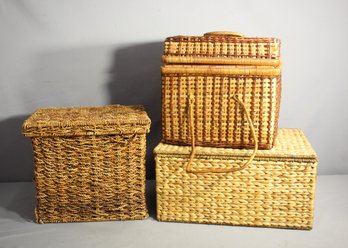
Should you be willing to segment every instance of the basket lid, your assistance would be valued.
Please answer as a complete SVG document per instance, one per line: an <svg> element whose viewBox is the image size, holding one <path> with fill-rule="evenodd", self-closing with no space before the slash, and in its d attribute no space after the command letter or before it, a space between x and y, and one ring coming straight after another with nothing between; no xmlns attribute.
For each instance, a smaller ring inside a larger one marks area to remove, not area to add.
<svg viewBox="0 0 348 248"><path fill-rule="evenodd" d="M278 160L283 159L304 159L317 160L317 156L301 129L284 128L282 129L278 129L278 134L273 148L269 150L258 150L254 159L254 160L261 159L274 159ZM241 157L250 157L250 155L253 151L249 149L216 148L208 147L196 147L196 157L207 157L212 158L214 157L219 158L226 157L227 159ZM154 154L177 155L182 155L189 156L191 151L191 146L179 146L160 143L154 150Z"/></svg>
<svg viewBox="0 0 348 248"><path fill-rule="evenodd" d="M276 38L247 37L240 33L224 31L208 32L202 36L175 36L166 38L165 42L164 53L162 59L164 63L197 64L224 64L257 65L265 65L278 66L281 64L280 57L280 40Z"/></svg>
<svg viewBox="0 0 348 248"><path fill-rule="evenodd" d="M107 105L109 106L91 107L79 107L57 108L41 108L35 111L23 124L23 134L28 137L51 136L70 136L93 135L120 134L126 134L145 133L149 132L151 122L143 107L139 105L130 106L116 105Z"/></svg>

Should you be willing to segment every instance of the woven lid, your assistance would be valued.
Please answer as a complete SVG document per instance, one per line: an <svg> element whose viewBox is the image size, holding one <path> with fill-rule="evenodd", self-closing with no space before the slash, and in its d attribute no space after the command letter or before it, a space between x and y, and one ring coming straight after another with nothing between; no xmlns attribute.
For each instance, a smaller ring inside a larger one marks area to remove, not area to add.
<svg viewBox="0 0 348 248"><path fill-rule="evenodd" d="M59 108L41 108L34 112L23 124L23 134L28 137L45 136L67 136L90 135L121 134L145 133L149 131L151 121L141 105L130 106L114 105L108 105L110 106L94 107L81 107Z"/></svg>
<svg viewBox="0 0 348 248"><path fill-rule="evenodd" d="M316 160L317 156L301 129L278 129L278 134L275 142L275 146L270 150L258 150L254 160L267 158L270 159L311 159ZM196 147L196 157L226 157L230 158L243 157L249 157L253 151L248 149L215 148L209 147ZM154 152L155 154L178 155L182 155L189 156L191 151L191 146L178 146L161 143L155 148Z"/></svg>
<svg viewBox="0 0 348 248"><path fill-rule="evenodd" d="M280 40L275 38L246 37L240 33L232 32L218 31L216 32L209 32L202 36L180 36L168 37L165 41L164 55L162 58L164 63L195 64L230 64L253 65L265 65L278 66L281 64L280 57Z"/></svg>

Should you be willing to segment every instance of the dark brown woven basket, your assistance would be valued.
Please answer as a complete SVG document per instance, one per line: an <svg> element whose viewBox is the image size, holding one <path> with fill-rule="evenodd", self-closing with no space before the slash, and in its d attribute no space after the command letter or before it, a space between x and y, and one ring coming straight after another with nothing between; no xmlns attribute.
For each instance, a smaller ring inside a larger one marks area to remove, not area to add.
<svg viewBox="0 0 348 248"><path fill-rule="evenodd" d="M147 215L145 196L145 169L146 133L149 132L150 120L141 106L128 106L113 105L102 107L61 108L39 109L23 123L23 133L32 139L35 163L35 179L37 194L36 219L38 223L57 222L81 222L107 220L119 220L144 219Z"/></svg>

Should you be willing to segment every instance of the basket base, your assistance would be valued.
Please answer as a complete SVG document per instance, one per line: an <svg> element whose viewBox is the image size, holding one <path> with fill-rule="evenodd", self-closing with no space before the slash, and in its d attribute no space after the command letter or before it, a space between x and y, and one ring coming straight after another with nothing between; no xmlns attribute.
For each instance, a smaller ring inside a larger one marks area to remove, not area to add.
<svg viewBox="0 0 348 248"><path fill-rule="evenodd" d="M88 222L111 221L117 221L138 220L143 220L145 219L149 216L148 212L140 213L139 214L130 216L131 215L110 216L94 216L91 218L86 218L80 217L82 218L68 218L70 217L65 218L57 216L58 217L50 217L40 216L39 217L37 207L35 210L35 217L36 223L40 224L57 223Z"/></svg>
<svg viewBox="0 0 348 248"><path fill-rule="evenodd" d="M313 225L303 226L294 226L286 224L282 225L269 223L256 224L232 223L221 221L222 222L216 221L192 221L165 219L158 216L157 215L157 220L161 222L171 222L180 223L197 224L218 225L240 226L250 227L261 228L271 228L284 229L305 230L309 231L312 230Z"/></svg>

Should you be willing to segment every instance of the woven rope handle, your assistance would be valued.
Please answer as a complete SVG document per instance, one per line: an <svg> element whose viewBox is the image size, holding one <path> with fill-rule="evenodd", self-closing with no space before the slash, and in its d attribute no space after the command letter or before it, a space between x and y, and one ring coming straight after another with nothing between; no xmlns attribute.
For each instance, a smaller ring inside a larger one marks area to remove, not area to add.
<svg viewBox="0 0 348 248"><path fill-rule="evenodd" d="M221 31L215 31L213 32L209 32L204 34L204 36L228 36L239 37L243 37L245 36L241 33L237 32Z"/></svg>
<svg viewBox="0 0 348 248"><path fill-rule="evenodd" d="M186 166L186 171L189 173L207 173L211 172L216 173L226 173L238 171L245 169L253 160L257 152L258 148L258 143L257 138L255 132L254 126L250 117L243 102L235 95L231 98L241 105L244 112L246 116L248 123L250 127L255 144L252 155L250 157L248 161L238 168L218 168L202 169L196 170L192 169L192 163L195 156L196 149L195 144L195 134L194 123L192 115L193 109L192 103L193 99L192 95L190 95L188 103L188 113L189 125L191 132L191 141L192 147L191 151L190 158Z"/></svg>

